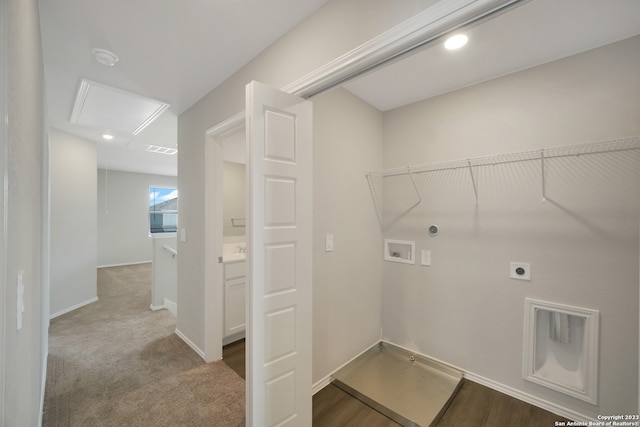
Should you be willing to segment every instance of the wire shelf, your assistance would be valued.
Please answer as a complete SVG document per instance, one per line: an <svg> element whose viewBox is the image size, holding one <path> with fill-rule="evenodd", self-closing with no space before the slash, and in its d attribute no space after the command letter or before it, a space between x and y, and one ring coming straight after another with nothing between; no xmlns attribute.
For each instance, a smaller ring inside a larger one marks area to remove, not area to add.
<svg viewBox="0 0 640 427"><path fill-rule="evenodd" d="M411 210L423 202L413 177L425 173L458 169L467 169L474 191L476 204L478 204L478 191L475 168L479 167L521 162L536 161L540 162L541 196L543 202L547 200L546 192L545 161L549 159L564 157L575 157L605 153L620 152L640 149L640 135L622 138L606 140L598 142L575 145L546 148L456 160L417 165L400 167L368 172L366 176L380 223L382 224L382 193L384 178L408 175L412 184L412 188L418 200L407 209Z"/></svg>
<svg viewBox="0 0 640 427"><path fill-rule="evenodd" d="M423 173L481 166L489 166L501 164L528 161L571 156L577 156L640 149L640 135L603 141L593 143L555 147L486 156L425 164L401 167L369 172L366 176L376 176L383 177Z"/></svg>

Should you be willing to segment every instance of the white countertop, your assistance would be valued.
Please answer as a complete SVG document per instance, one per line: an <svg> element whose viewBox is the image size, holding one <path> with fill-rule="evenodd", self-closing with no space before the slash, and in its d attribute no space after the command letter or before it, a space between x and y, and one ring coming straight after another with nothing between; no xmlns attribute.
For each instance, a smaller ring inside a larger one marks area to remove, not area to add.
<svg viewBox="0 0 640 427"><path fill-rule="evenodd" d="M244 261L246 259L246 255L245 250L246 250L246 246L244 242L240 243L227 243L223 244L223 263L227 263Z"/></svg>

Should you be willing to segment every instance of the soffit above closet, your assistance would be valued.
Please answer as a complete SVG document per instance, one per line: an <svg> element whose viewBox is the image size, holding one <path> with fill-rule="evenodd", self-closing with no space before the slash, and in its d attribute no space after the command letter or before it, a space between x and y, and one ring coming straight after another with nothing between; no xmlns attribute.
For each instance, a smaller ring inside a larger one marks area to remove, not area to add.
<svg viewBox="0 0 640 427"><path fill-rule="evenodd" d="M388 110L562 58L640 34L640 2L636 0L614 0L605 2L598 0L529 0L511 8L507 11L460 30L469 36L469 43L458 51L446 51L443 46L444 38L433 43L388 65L344 85L350 91L382 111Z"/></svg>

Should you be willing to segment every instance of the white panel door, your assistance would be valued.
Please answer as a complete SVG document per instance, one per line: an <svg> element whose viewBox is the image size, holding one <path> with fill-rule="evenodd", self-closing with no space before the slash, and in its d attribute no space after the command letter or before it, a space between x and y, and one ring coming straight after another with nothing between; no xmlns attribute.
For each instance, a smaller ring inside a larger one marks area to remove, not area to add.
<svg viewBox="0 0 640 427"><path fill-rule="evenodd" d="M252 82L246 88L247 168L247 242L248 246L247 263L247 426L311 426L312 414L311 344L312 252L312 103L256 82Z"/></svg>

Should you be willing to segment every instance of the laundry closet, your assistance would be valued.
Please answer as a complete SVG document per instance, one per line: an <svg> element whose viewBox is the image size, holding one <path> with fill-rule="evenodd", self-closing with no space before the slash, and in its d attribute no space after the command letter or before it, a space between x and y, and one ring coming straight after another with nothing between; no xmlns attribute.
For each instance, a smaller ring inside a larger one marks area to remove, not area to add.
<svg viewBox="0 0 640 427"><path fill-rule="evenodd" d="M548 403L547 407L577 419L605 412L623 413L638 406L638 343L640 171L639 83L636 71L639 64L640 36L632 38L380 113L377 119L367 106L353 107L349 116L380 132L380 137L370 136L370 151L359 154L374 164L379 153L380 168L360 172L377 222L371 232L380 232L377 266L381 267L380 339L462 370L465 377L526 400L533 396ZM315 97L315 123L326 131L329 106L340 98L351 98L349 83L344 88ZM324 229L334 240L332 250L325 248L325 258L336 256L346 232ZM321 165L315 179L337 180L328 176L331 168ZM328 160L316 138L316 163ZM332 303L341 306L338 289ZM344 251L354 253L360 249L351 245ZM321 183L320 191L328 191L329 183ZM341 336L334 321L333 334ZM324 224L327 213L318 215Z"/></svg>

